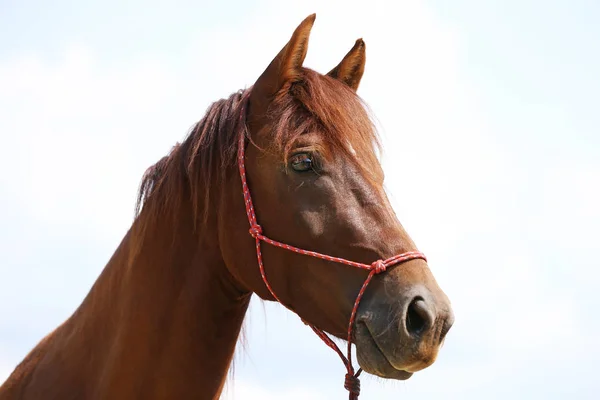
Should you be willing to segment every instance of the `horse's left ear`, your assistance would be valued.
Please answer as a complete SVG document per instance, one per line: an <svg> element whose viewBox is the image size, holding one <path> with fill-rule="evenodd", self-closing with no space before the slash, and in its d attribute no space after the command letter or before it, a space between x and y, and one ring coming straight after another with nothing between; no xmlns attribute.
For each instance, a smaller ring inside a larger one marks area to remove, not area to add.
<svg viewBox="0 0 600 400"><path fill-rule="evenodd" d="M364 72L366 60L366 47L364 42L362 39L358 39L353 47L336 67L330 71L327 75L343 82L355 91L357 90Z"/></svg>
<svg viewBox="0 0 600 400"><path fill-rule="evenodd" d="M260 119L266 112L269 104L277 93L281 91L286 84L294 82L298 80L301 74L303 63L307 53L310 33L317 14L312 14L304 19L295 30L287 44L284 46L257 80L253 86L250 98L250 104L251 112L255 118Z"/></svg>

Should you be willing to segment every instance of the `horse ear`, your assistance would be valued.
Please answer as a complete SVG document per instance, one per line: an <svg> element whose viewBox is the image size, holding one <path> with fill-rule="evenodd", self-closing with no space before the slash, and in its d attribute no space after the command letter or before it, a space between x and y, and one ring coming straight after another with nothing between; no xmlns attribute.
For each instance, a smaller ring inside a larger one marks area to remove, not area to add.
<svg viewBox="0 0 600 400"><path fill-rule="evenodd" d="M353 47L336 67L330 71L327 75L343 82L355 91L357 90L364 72L366 60L366 47L364 42L362 39L358 39L355 43Z"/></svg>
<svg viewBox="0 0 600 400"><path fill-rule="evenodd" d="M266 111L265 103L267 106L270 101L282 88L286 83L296 81L299 77L301 72L301 68L307 53L310 32L316 18L316 14L312 14L304 19L295 30L291 38L272 61L253 86L250 102L254 114L259 116Z"/></svg>

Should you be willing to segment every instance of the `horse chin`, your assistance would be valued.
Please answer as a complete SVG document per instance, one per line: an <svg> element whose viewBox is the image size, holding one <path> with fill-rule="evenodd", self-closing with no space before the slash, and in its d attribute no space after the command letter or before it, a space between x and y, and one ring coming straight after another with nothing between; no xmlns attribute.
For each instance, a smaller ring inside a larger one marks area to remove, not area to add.
<svg viewBox="0 0 600 400"><path fill-rule="evenodd" d="M357 357L358 363L363 370L368 373L385 379L406 380L410 378L414 373L395 368L389 361L372 337L367 327L362 324L358 324L355 337Z"/></svg>

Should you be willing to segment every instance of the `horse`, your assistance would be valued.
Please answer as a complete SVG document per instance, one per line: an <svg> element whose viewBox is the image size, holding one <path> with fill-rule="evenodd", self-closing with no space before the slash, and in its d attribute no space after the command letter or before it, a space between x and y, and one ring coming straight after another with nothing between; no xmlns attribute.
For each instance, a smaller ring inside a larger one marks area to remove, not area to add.
<svg viewBox="0 0 600 400"><path fill-rule="evenodd" d="M222 392L252 294L266 301L278 301L296 314L338 353L347 369L345 385L351 399L359 397L358 375L363 371L382 378L402 380L433 364L455 317L449 300L436 281L425 259L394 213L383 186L384 175L377 155L382 146L367 108L357 91L365 69L366 46L360 38L337 66L325 75L303 66L315 13L298 24L290 39L251 86L213 103L183 141L146 171L141 181L133 223L88 293L74 313L34 347L0 388L0 400L218 399ZM328 334L347 342L348 355L340 351ZM350 351L354 344L360 369L355 372Z"/></svg>

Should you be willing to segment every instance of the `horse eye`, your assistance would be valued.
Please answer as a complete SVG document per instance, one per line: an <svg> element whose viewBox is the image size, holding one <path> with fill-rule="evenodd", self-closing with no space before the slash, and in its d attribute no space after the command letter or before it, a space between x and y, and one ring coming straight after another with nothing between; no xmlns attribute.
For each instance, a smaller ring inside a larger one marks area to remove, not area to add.
<svg viewBox="0 0 600 400"><path fill-rule="evenodd" d="M303 172L311 170L313 169L312 160L310 154L306 153L300 153L292 156L290 160L290 164L293 169L298 172Z"/></svg>

